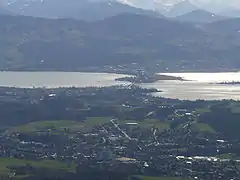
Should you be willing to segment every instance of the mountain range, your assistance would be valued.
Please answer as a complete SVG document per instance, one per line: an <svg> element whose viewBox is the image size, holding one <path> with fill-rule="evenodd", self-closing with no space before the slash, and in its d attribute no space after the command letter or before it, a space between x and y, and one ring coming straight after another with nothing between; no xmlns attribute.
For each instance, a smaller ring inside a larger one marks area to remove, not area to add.
<svg viewBox="0 0 240 180"><path fill-rule="evenodd" d="M158 18L137 14L124 13L102 20L91 22L67 19L49 19L20 16L14 16L0 15L1 26L0 27L0 68L6 70L78 70L91 67L96 67L100 68L104 66L129 65L136 62L139 66L147 66L162 69L168 68L173 70L188 69L194 70L195 69L216 69L224 67L229 69L236 68L240 68L239 56L240 36L237 28L239 23L239 19L225 20L202 25L198 27L189 23L178 22L164 18Z"/></svg>
<svg viewBox="0 0 240 180"><path fill-rule="evenodd" d="M6 14L4 15L10 15L12 13L10 12L9 11L5 9L0 7L0 14L2 15Z"/></svg>
<svg viewBox="0 0 240 180"><path fill-rule="evenodd" d="M198 8L199 9L203 9L211 12L218 13L229 11L236 9L240 10L240 1L238 0L192 0L147 0L149 1L141 0L122 0L123 3L125 3L139 7L151 9L159 9L168 11L176 6L176 5L184 3L184 4L188 4L187 6L191 7L194 6ZM192 11L191 9L188 11Z"/></svg>
<svg viewBox="0 0 240 180"><path fill-rule="evenodd" d="M175 5L160 2L167 6L153 10L149 9L144 9L135 6L134 2L117 2L114 0L67 0L16 0L0 4L0 19L1 23L0 30L0 68L6 70L30 70L34 69L41 70L77 70L94 66L101 67L108 65L128 65L134 63L143 66L148 66L162 68L183 69L212 69L225 67L231 69L240 67L240 63L238 59L240 55L239 48L240 47L239 18L228 19L220 15L200 9L199 5L190 1L179 1Z"/></svg>
<svg viewBox="0 0 240 180"><path fill-rule="evenodd" d="M114 16L118 14L125 13L130 13L141 14L158 17L161 17L160 13L149 10L144 10L140 8L133 7L126 4L120 3L115 1L93 0L46 0L16 0L12 2L9 2L4 5L2 5L6 10L15 14L20 15L36 17L53 18L69 18L90 21L100 20L109 17Z"/></svg>
<svg viewBox="0 0 240 180"><path fill-rule="evenodd" d="M188 1L182 1L178 2L179 3L173 5L168 8L167 8L164 6L160 6L158 7L158 11L165 15L165 16L169 17L173 17L180 16L187 13L194 11L199 9L199 7L197 7L197 6L193 4Z"/></svg>
<svg viewBox="0 0 240 180"><path fill-rule="evenodd" d="M168 4L164 1L158 1L159 4L155 5L155 8L160 12L166 16L170 17L174 17L183 15L193 11L200 10L212 13L216 15L230 17L240 17L240 1L219 1L213 0L209 1L205 0L206 1L198 0L175 0L171 2L173 3Z"/></svg>
<svg viewBox="0 0 240 180"><path fill-rule="evenodd" d="M147 15L153 17L163 17L163 15L167 17L178 17L175 19L179 20L184 19L188 21L205 22L212 22L219 19L222 19L222 16L231 17L240 17L240 10L235 7L232 7L233 2L229 3L228 6L224 6L224 7L215 1L207 1L195 0L156 0L154 1L128 0L67 0L69 1L64 0L6 0L6 2L2 1L0 5L0 14L7 14L11 13L17 15L31 16L35 17L54 18L67 18L84 20L89 21L94 21L99 20L113 16L123 13L129 13L142 14ZM210 17L210 12L214 16ZM191 17L189 16L194 15Z"/></svg>

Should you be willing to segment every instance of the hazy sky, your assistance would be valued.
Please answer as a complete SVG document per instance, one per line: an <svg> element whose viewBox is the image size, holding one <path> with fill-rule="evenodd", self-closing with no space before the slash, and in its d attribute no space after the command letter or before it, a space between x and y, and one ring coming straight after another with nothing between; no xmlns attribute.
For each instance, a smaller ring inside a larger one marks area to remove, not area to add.
<svg viewBox="0 0 240 180"><path fill-rule="evenodd" d="M239 7L240 9L240 0L188 0L191 2L198 5L209 6L228 6ZM118 0L123 2L135 5L140 5L138 6L149 8L154 6L158 4L158 5L162 3L165 4L172 4L176 3L180 1L185 1L183 0Z"/></svg>

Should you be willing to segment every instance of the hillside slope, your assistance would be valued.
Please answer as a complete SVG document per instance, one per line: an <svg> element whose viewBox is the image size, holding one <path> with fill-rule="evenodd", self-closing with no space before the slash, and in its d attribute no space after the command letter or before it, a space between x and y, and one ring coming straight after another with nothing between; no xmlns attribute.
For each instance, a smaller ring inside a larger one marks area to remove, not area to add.
<svg viewBox="0 0 240 180"><path fill-rule="evenodd" d="M230 40L228 34L220 34L207 27L203 30L195 28L189 24L180 23L157 18L151 18L147 16L132 14L122 14L104 20L91 23L87 23L83 21L67 20L51 20L47 19L18 16L0 16L1 25L0 28L0 43L1 47L0 52L0 65L1 69L22 70L30 69L49 70L75 70L94 66L101 67L105 65L119 65L135 63L152 66L158 64L159 68L169 68L182 69L183 67L188 69L209 68L217 68L223 66L227 68L240 67L240 63L238 60L240 53L238 49L240 44L239 37L234 37L234 41Z"/></svg>
<svg viewBox="0 0 240 180"><path fill-rule="evenodd" d="M175 5L170 7L172 8L166 9L161 9L161 8L159 9L161 13L168 17L173 17L180 16L187 13L194 11L199 9L200 8L190 2L191 1L187 0L185 1L179 1L178 3L174 4Z"/></svg>
<svg viewBox="0 0 240 180"><path fill-rule="evenodd" d="M186 22L203 23L209 23L219 21L227 18L224 17L213 13L212 13L202 10L196 10L191 12L190 12L186 14L184 14L180 16L175 17L174 19L182 22Z"/></svg>
<svg viewBox="0 0 240 180"><path fill-rule="evenodd" d="M143 14L155 17L163 17L158 13L153 11L140 9L141 8L136 8L128 5L112 1L111 2L107 1L100 1L78 0L44 0L46 1L38 0L33 1L25 0L16 1L6 7L7 9L15 14L27 16L37 17L50 18L65 18L85 20L90 21L101 20L105 18L117 15L123 13L132 13Z"/></svg>

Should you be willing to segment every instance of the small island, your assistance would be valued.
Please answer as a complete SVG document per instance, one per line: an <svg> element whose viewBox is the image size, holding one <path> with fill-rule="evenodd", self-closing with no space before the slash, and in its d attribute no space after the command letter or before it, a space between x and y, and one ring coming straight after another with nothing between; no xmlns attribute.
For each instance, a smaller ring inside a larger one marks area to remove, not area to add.
<svg viewBox="0 0 240 180"><path fill-rule="evenodd" d="M240 81L232 81L230 82L220 82L215 84L231 85L240 85Z"/></svg>
<svg viewBox="0 0 240 180"><path fill-rule="evenodd" d="M149 74L145 72L141 71L142 72L139 72L133 76L120 78L116 79L118 81L127 81L133 83L153 83L160 80L172 80L185 81L185 79L181 78L181 77L165 75L157 74Z"/></svg>

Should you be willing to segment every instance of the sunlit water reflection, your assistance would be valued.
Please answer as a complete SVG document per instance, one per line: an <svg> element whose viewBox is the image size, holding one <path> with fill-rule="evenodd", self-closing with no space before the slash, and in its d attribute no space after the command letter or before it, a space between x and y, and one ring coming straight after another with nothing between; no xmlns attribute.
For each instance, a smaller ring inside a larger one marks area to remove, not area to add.
<svg viewBox="0 0 240 180"><path fill-rule="evenodd" d="M215 84L221 82L232 82L232 81L236 82L240 81L240 72L231 72L229 73L161 73L161 74L179 77L190 81L158 81L154 83L145 84L141 84L142 87L155 88L164 92L153 93L154 95L169 98L173 98L193 100L200 99L211 100L215 99L219 100L224 99L229 99L240 100L240 85L238 84L233 85L225 84Z"/></svg>

